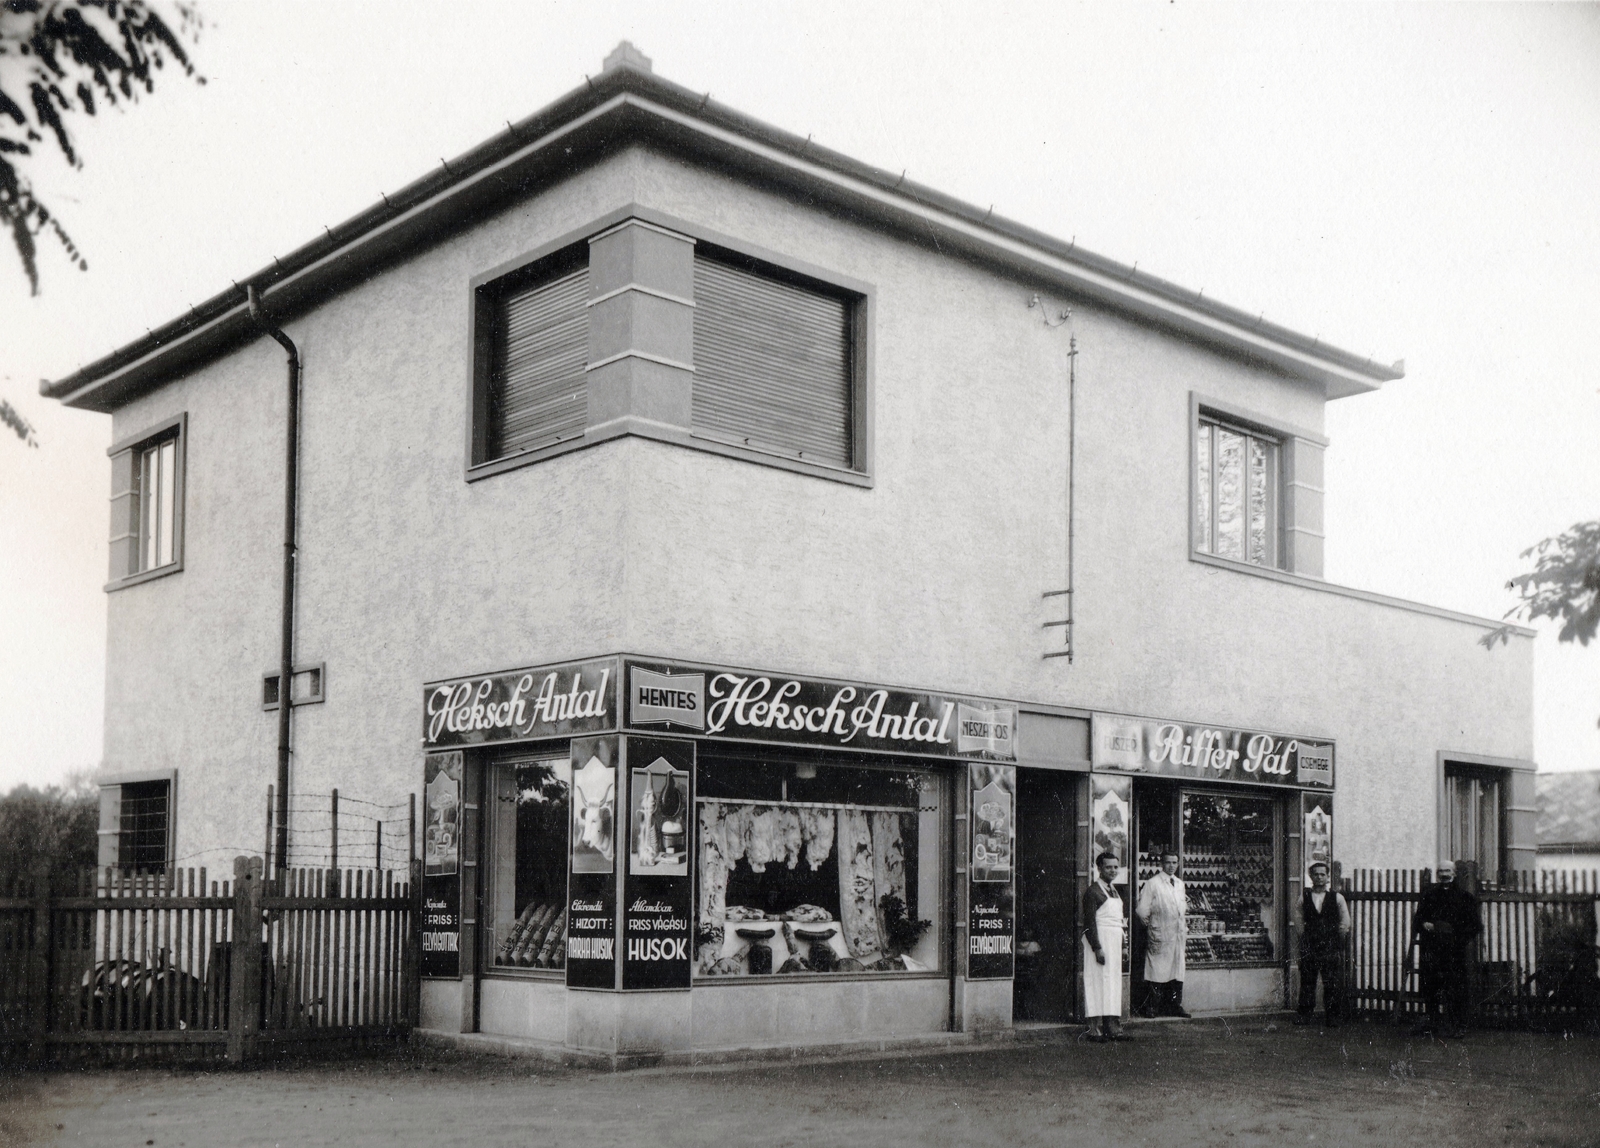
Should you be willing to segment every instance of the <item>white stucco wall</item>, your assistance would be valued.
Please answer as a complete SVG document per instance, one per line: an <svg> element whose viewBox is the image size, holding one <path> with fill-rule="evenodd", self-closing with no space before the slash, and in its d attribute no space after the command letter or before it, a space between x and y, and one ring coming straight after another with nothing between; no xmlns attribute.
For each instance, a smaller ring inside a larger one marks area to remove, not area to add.
<svg viewBox="0 0 1600 1148"><path fill-rule="evenodd" d="M1483 651L1480 626L1189 561L1189 392L1197 392L1315 432L1323 426L1319 390L1080 303L1069 326L1049 330L1026 304L1037 287L638 148L619 155L286 323L305 359L298 662L327 662L327 703L296 710L295 790L398 803L420 784L421 685L425 680L618 651L1328 736L1339 742L1335 854L1350 866L1432 864L1438 750L1531 759L1531 642ZM874 488L859 488L638 438L615 441L469 484L464 481L469 278L631 202L873 285ZM179 769L178 855L216 866L263 841L265 790L275 771L274 716L259 709L259 678L276 663L283 402L282 352L265 339L118 412L119 438L181 410L190 413L185 570L110 595L107 766ZM1076 659L1042 659L1060 636L1041 627L1062 609L1040 593L1065 587L1068 334L1078 336Z"/></svg>

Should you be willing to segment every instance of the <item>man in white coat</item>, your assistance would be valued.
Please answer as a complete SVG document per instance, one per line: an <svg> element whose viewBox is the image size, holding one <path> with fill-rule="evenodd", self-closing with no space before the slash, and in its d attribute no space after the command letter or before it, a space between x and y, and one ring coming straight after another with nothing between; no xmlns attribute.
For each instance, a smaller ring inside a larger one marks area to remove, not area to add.
<svg viewBox="0 0 1600 1148"><path fill-rule="evenodd" d="M1176 876L1180 859L1176 852L1166 851L1161 854L1161 871L1145 881L1140 891L1135 911L1146 930L1145 978L1150 995L1146 1007L1147 1015L1188 1017L1182 1002L1187 932L1187 898L1184 882Z"/></svg>

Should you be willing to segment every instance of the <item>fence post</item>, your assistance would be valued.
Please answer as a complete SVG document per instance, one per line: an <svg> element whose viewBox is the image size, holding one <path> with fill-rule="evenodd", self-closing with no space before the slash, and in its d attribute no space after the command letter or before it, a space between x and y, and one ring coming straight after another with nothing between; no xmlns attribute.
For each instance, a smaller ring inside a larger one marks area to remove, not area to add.
<svg viewBox="0 0 1600 1148"><path fill-rule="evenodd" d="M234 896L227 1055L230 1062L242 1063L254 1050L260 1026L262 982L261 956L262 890L262 859L239 856L234 863Z"/></svg>
<svg viewBox="0 0 1600 1148"><path fill-rule="evenodd" d="M1482 931L1464 953L1469 1015L1475 1023L1481 1019L1479 1015L1482 1003L1481 982L1481 956L1484 935ZM1482 890L1480 868L1476 860L1459 860L1455 862L1457 874L1457 885L1472 895L1481 930L1482 926Z"/></svg>
<svg viewBox="0 0 1600 1148"><path fill-rule="evenodd" d="M423 908L422 882L423 866L421 860L413 857L409 865L410 885L410 932L407 948L407 958L409 978L407 991L410 1005L410 1024L412 1028L421 1028L421 982L420 967Z"/></svg>
<svg viewBox="0 0 1600 1148"><path fill-rule="evenodd" d="M39 865L33 872L33 910L32 947L28 979L30 1059L44 1060L49 1027L51 934L50 875L47 866Z"/></svg>

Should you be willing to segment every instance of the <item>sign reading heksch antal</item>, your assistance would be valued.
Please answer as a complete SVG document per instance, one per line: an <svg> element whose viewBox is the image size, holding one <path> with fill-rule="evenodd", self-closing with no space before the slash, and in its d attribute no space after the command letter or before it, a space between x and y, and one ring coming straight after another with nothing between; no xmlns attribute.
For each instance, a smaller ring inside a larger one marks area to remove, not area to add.
<svg viewBox="0 0 1600 1148"><path fill-rule="evenodd" d="M618 662L613 658L563 665L519 670L431 684L424 688L424 748L429 749L587 734L617 729Z"/></svg>
<svg viewBox="0 0 1600 1148"><path fill-rule="evenodd" d="M628 661L623 668L627 678L626 719L628 727L698 733L721 738L950 756L1015 759L1015 707L990 702L781 675Z"/></svg>
<svg viewBox="0 0 1600 1148"><path fill-rule="evenodd" d="M1198 780L1322 788L1334 788L1334 744L1328 740L1191 723L1168 722L1095 712L1092 725L1093 740L1092 763L1094 770L1182 777Z"/></svg>

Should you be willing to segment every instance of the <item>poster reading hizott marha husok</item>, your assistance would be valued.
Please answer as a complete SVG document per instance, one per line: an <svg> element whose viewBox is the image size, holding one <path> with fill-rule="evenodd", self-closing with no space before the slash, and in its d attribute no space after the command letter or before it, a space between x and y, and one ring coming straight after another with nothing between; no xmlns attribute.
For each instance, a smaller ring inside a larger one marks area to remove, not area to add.
<svg viewBox="0 0 1600 1148"><path fill-rule="evenodd" d="M1016 773L1014 766L969 762L971 848L968 875L968 908L967 978L971 979L1008 978L1014 975L1014 907L1013 868Z"/></svg>
<svg viewBox="0 0 1600 1148"><path fill-rule="evenodd" d="M459 848L460 802L463 754L459 751L425 756L423 795L423 858L420 974L425 976L449 978L459 976L460 899Z"/></svg>
<svg viewBox="0 0 1600 1148"><path fill-rule="evenodd" d="M615 863L617 848L616 821L619 739L613 735L571 741L573 823L570 830L566 980L569 987L612 989L616 987L616 890Z"/></svg>

